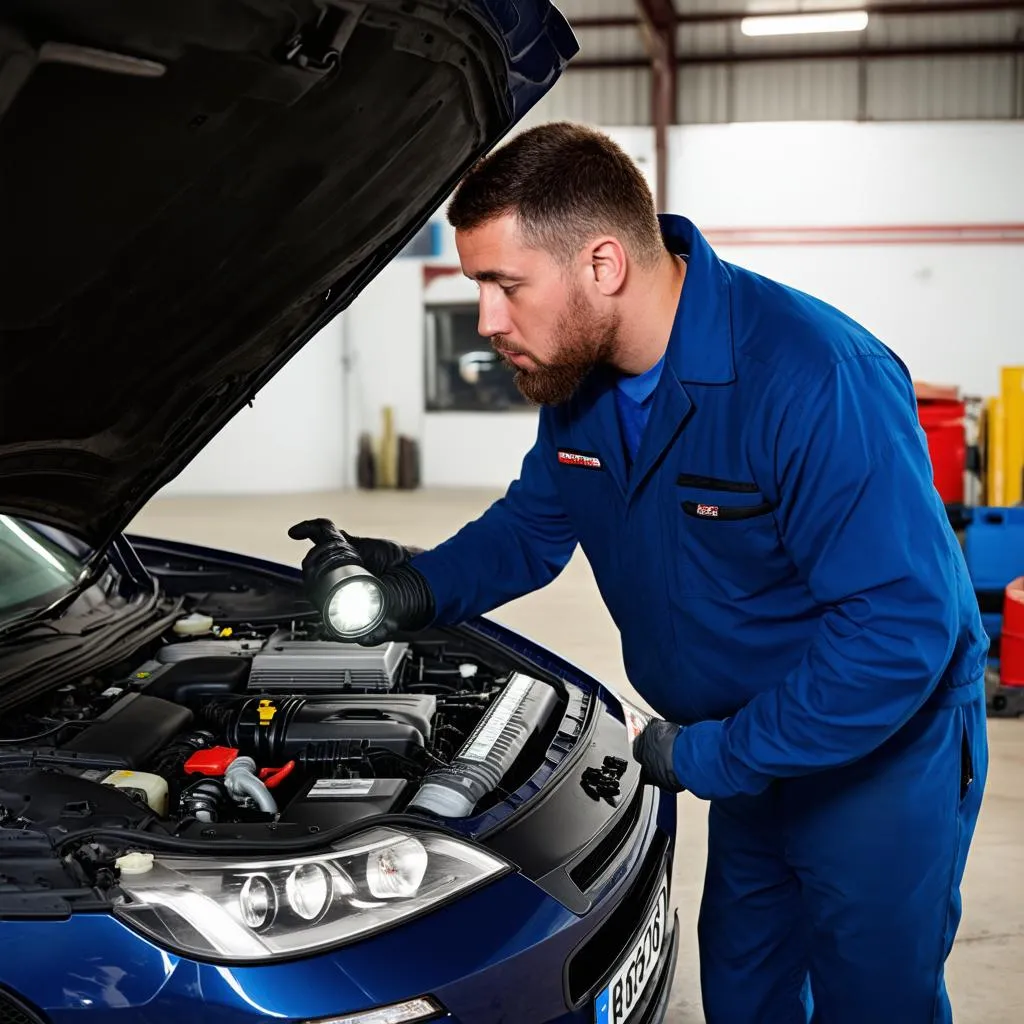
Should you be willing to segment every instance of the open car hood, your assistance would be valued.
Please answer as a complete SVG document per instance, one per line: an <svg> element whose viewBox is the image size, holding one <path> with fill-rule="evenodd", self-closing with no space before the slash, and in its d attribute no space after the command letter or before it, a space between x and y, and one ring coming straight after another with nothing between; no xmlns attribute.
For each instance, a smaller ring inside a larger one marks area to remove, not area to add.
<svg viewBox="0 0 1024 1024"><path fill-rule="evenodd" d="M545 0L7 0L0 12L0 463L0 510L57 525L103 548L311 336L344 308L440 205L470 164L496 143L553 84L577 46L564 18Z"/></svg>

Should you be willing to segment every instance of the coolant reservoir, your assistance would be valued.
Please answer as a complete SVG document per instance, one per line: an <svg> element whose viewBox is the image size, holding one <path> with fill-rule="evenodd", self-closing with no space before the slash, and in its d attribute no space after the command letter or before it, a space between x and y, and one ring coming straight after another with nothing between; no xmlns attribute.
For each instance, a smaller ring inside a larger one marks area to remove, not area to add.
<svg viewBox="0 0 1024 1024"><path fill-rule="evenodd" d="M117 859L115 865L123 875L138 875L145 874L152 870L155 858L152 853L142 852L131 852Z"/></svg>
<svg viewBox="0 0 1024 1024"><path fill-rule="evenodd" d="M193 635L204 635L211 632L215 623L212 617L198 613L194 613L174 622L173 629L175 634L184 636Z"/></svg>
<svg viewBox="0 0 1024 1024"><path fill-rule="evenodd" d="M157 814L166 817L168 804L168 784L165 779L154 774L127 770L120 770L112 773L103 780L102 784L112 786L119 789L136 790L144 793L147 805Z"/></svg>

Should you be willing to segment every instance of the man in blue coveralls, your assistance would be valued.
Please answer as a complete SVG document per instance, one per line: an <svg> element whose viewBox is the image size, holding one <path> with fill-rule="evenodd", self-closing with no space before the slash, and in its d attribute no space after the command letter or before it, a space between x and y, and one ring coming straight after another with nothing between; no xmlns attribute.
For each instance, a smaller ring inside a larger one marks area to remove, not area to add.
<svg viewBox="0 0 1024 1024"><path fill-rule="evenodd" d="M464 180L449 207L463 270L480 288L480 331L513 368L522 394L542 406L538 437L504 498L442 545L388 567L399 596L388 630L462 621L549 584L581 544L619 631L629 680L660 715L637 740L635 754L659 785L710 800L708 865L699 928L703 997L708 1024L795 1024L812 1018L825 1024L930 1024L952 1020L942 972L960 917L960 885L988 770L983 675L988 644L961 553L936 491L907 368L863 327L816 299L719 260L695 227L680 216L656 216L650 191L635 164L604 135L564 123L527 131L484 160ZM355 539L370 562L381 541Z"/></svg>

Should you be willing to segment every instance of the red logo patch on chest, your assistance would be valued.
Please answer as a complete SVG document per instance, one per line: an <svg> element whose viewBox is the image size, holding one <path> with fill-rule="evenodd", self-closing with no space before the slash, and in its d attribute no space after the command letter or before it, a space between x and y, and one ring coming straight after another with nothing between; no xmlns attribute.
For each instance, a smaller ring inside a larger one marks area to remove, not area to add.
<svg viewBox="0 0 1024 1024"><path fill-rule="evenodd" d="M558 460L561 464L583 468L599 470L603 468L600 458L595 454L566 449L558 449Z"/></svg>
<svg viewBox="0 0 1024 1024"><path fill-rule="evenodd" d="M697 504L696 513L698 516L715 518L718 518L720 510L718 505Z"/></svg>

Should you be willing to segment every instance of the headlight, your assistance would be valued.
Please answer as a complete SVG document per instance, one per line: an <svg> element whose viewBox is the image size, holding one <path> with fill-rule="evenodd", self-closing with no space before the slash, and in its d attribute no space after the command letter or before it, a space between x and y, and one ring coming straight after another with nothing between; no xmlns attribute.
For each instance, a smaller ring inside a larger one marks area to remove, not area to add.
<svg viewBox="0 0 1024 1024"><path fill-rule="evenodd" d="M268 960L333 947L385 928L438 905L509 870L507 864L461 841L430 833L402 833L389 829L376 829L320 855L247 862L227 862L204 858L155 857L152 869L142 874L122 874L121 887L128 899L114 911L121 920L166 949L192 958L225 961Z"/></svg>

